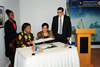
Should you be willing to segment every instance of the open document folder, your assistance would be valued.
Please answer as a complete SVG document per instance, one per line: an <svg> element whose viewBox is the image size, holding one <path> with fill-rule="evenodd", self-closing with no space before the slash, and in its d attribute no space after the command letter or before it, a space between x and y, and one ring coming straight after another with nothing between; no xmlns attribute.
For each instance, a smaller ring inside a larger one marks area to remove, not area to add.
<svg viewBox="0 0 100 67"><path fill-rule="evenodd" d="M47 38L43 39L35 40L35 43L39 43L49 41L55 40L55 38Z"/></svg>
<svg viewBox="0 0 100 67"><path fill-rule="evenodd" d="M44 45L44 43L40 45L37 45L38 48L40 48L44 49L58 47L50 43L46 44L46 42ZM39 43L49 41L56 40L53 38L47 38L43 39L40 39L35 41L35 43Z"/></svg>

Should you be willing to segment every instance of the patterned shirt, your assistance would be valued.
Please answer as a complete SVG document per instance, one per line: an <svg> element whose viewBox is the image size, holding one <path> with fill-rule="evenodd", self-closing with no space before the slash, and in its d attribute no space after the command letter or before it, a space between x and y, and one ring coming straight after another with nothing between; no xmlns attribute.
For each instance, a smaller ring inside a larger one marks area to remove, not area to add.
<svg viewBox="0 0 100 67"><path fill-rule="evenodd" d="M45 37L43 31L41 31L37 33L37 35L36 40L40 39L44 39ZM48 30L48 35L49 33L48 37L53 38L54 38L52 31Z"/></svg>
<svg viewBox="0 0 100 67"><path fill-rule="evenodd" d="M32 33L28 33L30 34L28 36L25 31L23 32L21 32L18 37L18 42L19 46L23 47L28 46L32 46L28 43L34 40L34 37Z"/></svg>

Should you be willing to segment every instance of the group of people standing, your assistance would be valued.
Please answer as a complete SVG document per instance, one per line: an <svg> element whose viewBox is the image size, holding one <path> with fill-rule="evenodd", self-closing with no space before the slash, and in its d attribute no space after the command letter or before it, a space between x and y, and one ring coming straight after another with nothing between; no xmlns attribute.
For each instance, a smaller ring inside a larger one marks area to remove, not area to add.
<svg viewBox="0 0 100 67"><path fill-rule="evenodd" d="M22 32L19 33L19 34L15 31L17 31L17 27L16 22L14 19L14 15L13 11L12 11L8 9L7 8L6 13L9 19L5 22L4 30L5 32L5 45L6 51L5 53L8 58L9 56L9 58L11 62L11 65L10 63L9 67L13 67L14 65L14 58L12 46L12 41L16 38L18 38L18 44L20 47L31 46L33 44L34 38L33 34L31 32L31 25L28 23L24 23L22 26ZM49 30L49 25L47 23L43 23L41 27L42 27L42 31L38 32L37 35L36 39L39 40L37 39L51 38L55 38L55 42L61 42L67 44L67 43L71 36L71 24L70 17L64 15L64 9L61 7L60 6L57 10L57 14L59 15L53 17L51 30Z"/></svg>

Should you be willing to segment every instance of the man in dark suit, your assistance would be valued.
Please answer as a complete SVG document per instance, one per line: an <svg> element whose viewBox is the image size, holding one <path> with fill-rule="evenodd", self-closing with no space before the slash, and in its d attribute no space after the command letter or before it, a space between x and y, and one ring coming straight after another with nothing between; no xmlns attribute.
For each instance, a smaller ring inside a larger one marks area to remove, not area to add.
<svg viewBox="0 0 100 67"><path fill-rule="evenodd" d="M71 36L71 31L72 31L71 27L71 23L70 18L69 16L65 16L64 13L64 9L61 7L60 6L57 10L58 15L53 17L52 26L52 30L53 34L55 37L55 41L57 42L61 42L67 44L67 43Z"/></svg>

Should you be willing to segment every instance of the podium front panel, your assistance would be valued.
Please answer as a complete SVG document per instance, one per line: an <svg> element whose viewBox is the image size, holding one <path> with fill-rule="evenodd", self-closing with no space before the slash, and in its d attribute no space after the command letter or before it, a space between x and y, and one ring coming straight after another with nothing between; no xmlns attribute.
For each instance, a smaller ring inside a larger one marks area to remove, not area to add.
<svg viewBox="0 0 100 67"><path fill-rule="evenodd" d="M80 37L80 53L88 53L88 37Z"/></svg>

